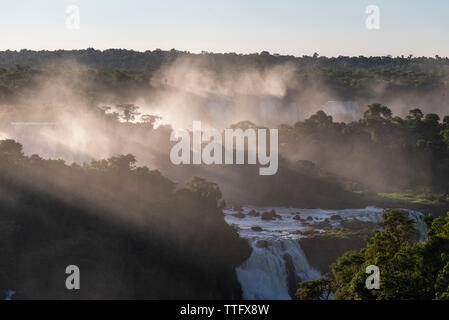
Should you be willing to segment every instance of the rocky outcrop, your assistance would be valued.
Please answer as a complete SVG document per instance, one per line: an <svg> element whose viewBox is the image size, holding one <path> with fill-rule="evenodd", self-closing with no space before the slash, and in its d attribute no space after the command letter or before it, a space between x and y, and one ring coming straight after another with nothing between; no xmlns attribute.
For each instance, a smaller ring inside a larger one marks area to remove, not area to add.
<svg viewBox="0 0 449 320"><path fill-rule="evenodd" d="M306 238L301 238L299 241L310 265L321 273L324 274L330 271L330 265L345 252L353 250L357 251L365 247L366 245L363 234L342 235L330 233L324 233L322 234L318 234L312 235Z"/></svg>
<svg viewBox="0 0 449 320"><path fill-rule="evenodd" d="M287 274L287 283L289 294L294 299L298 284L301 280L296 274L294 263L292 257L288 254L284 254L283 258L285 262Z"/></svg>
<svg viewBox="0 0 449 320"><path fill-rule="evenodd" d="M282 220L282 216L278 215L275 210L270 210L272 211L263 212L261 216L261 219L264 220L272 220L277 219Z"/></svg>
<svg viewBox="0 0 449 320"><path fill-rule="evenodd" d="M252 216L256 217L260 216L260 213L253 209L248 212L248 216Z"/></svg>
<svg viewBox="0 0 449 320"><path fill-rule="evenodd" d="M261 248L266 248L271 244L268 241L264 240L258 240L256 243L256 247Z"/></svg>

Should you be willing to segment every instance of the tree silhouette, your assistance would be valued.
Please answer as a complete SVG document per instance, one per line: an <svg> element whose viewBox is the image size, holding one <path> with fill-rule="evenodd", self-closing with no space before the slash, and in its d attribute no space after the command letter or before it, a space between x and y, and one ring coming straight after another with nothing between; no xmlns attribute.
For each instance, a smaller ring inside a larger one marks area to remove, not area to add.
<svg viewBox="0 0 449 320"><path fill-rule="evenodd" d="M368 110L364 113L364 117L367 118L379 118L384 117L382 118L390 119L392 115L392 111L386 106L376 103L368 106Z"/></svg>
<svg viewBox="0 0 449 320"><path fill-rule="evenodd" d="M155 122L163 118L161 116L145 114L144 115L140 115L142 116L140 117L142 122L151 125L153 128L155 123Z"/></svg>
<svg viewBox="0 0 449 320"><path fill-rule="evenodd" d="M120 117L127 122L129 122L134 121L137 116L140 115L140 111L139 113L138 111L140 107L133 104L119 104L115 107L118 109L122 112L122 115Z"/></svg>

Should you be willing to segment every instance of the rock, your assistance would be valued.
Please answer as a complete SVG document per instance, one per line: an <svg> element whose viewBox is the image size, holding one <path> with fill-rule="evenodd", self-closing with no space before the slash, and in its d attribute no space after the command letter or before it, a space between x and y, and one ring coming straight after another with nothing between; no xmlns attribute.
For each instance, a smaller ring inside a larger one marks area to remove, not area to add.
<svg viewBox="0 0 449 320"><path fill-rule="evenodd" d="M275 218L280 219L278 220L283 220L281 215L279 215L275 214L274 217Z"/></svg>
<svg viewBox="0 0 449 320"><path fill-rule="evenodd" d="M316 233L315 234L310 233L308 238L302 238L299 240L304 253L311 267L315 268L323 274L330 272L329 266L339 257L344 253L351 250L358 251L367 246L363 235L352 235L348 237L341 237L337 235L324 233L320 234Z"/></svg>
<svg viewBox="0 0 449 320"><path fill-rule="evenodd" d="M244 213L240 212L239 213L233 214L232 215L232 216L242 219L246 217L246 215Z"/></svg>
<svg viewBox="0 0 449 320"><path fill-rule="evenodd" d="M357 219L352 219L354 220L343 220L340 222L340 226L345 230L370 230L375 231L377 228L377 223L366 221L361 221Z"/></svg>
<svg viewBox="0 0 449 320"><path fill-rule="evenodd" d="M266 248L270 245L268 241L264 240L258 240L256 243L256 247L261 248Z"/></svg>
<svg viewBox="0 0 449 320"><path fill-rule="evenodd" d="M314 229L314 227L310 226L305 230L301 230L303 231L298 230L297 233L298 234L300 234L308 237L314 235L315 235L319 232Z"/></svg>
<svg viewBox="0 0 449 320"><path fill-rule="evenodd" d="M268 212L263 212L261 216L261 219L264 220L273 220L276 214L275 213L273 209L272 211Z"/></svg>
<svg viewBox="0 0 449 320"><path fill-rule="evenodd" d="M260 216L260 213L253 209L250 211L249 211L248 215L251 216L257 217Z"/></svg>
<svg viewBox="0 0 449 320"><path fill-rule="evenodd" d="M254 231L260 232L264 230L259 226L254 226L250 228Z"/></svg>
<svg viewBox="0 0 449 320"><path fill-rule="evenodd" d="M342 220L342 217L339 215L334 215L330 217L330 220Z"/></svg>
<svg viewBox="0 0 449 320"><path fill-rule="evenodd" d="M288 254L283 254L283 259L285 263L285 268L287 272L287 283L289 294L294 299L298 284L301 280L297 275L295 270L294 263L292 257Z"/></svg>
<svg viewBox="0 0 449 320"><path fill-rule="evenodd" d="M306 220L312 221L313 219L313 217L312 216L308 216Z"/></svg>
<svg viewBox="0 0 449 320"><path fill-rule="evenodd" d="M332 229L332 225L330 223L328 218L324 219L326 220L320 222L316 224L315 225L316 228L321 229Z"/></svg>
<svg viewBox="0 0 449 320"><path fill-rule="evenodd" d="M300 216L299 215L296 215L296 216L292 218L295 220L301 221L302 220Z"/></svg>
<svg viewBox="0 0 449 320"><path fill-rule="evenodd" d="M234 206L233 209L234 211L238 211L239 212L243 211L243 208L240 206Z"/></svg>

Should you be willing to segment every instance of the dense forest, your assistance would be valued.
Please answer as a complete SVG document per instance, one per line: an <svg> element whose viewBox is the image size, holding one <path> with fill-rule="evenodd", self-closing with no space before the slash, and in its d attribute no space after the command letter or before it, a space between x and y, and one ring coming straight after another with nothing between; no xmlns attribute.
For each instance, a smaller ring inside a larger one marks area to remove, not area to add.
<svg viewBox="0 0 449 320"><path fill-rule="evenodd" d="M159 171L135 166L136 159L130 154L79 166L75 165L69 166L58 160L45 160L36 155L29 157L23 155L21 145L11 140L0 141L0 292L15 291L15 299L218 299L238 299L242 294L233 269L247 259L251 251L245 240L240 239L236 231L225 223L220 208L221 194L216 184L195 177L183 188L177 188L174 183L161 175ZM65 268L75 263L81 270L83 290L71 291L65 289Z"/></svg>
<svg viewBox="0 0 449 320"><path fill-rule="evenodd" d="M96 85L81 77L76 79L68 93L66 85L58 91L59 79L54 82L56 99L67 99L67 105L55 105L51 103L54 96L46 94L44 98L39 94L42 72L23 67L15 67L4 72L4 82L11 92L10 100L4 98L0 116L3 134L17 139L25 145L25 152L42 154L44 140L56 140L59 150L45 156L53 158L72 159L81 164L85 161L121 154L133 153L145 165L151 164L170 178L182 183L194 176L202 176L219 184L227 200L234 203L273 204L291 206L340 208L373 205L392 207L396 205L423 210L422 203L430 204L432 212L437 204L447 208L449 165L449 116L442 114L426 113L419 108L411 109L405 117L396 116L390 108L381 104L371 104L365 108L360 120L347 123L337 121L322 111L316 112L306 119L290 124L278 124L280 153L278 174L269 178L259 177L254 166L225 167L215 166L212 171L208 166L173 166L169 160L171 126L167 125L155 126L160 116L145 113L133 103L99 104L101 92L115 92L104 78ZM21 134L13 124L18 121L62 122L60 127L42 136L39 131L30 131L25 137L34 136L33 142L21 141ZM265 127L249 121L241 121L228 126L241 129ZM382 194L405 194L396 204ZM114 85L126 91L128 87L122 86L124 79ZM99 71L86 70L81 73L97 75ZM80 140L80 133L83 140L74 146L72 141ZM48 98L48 104L39 102ZM54 86L52 81L46 86Z"/></svg>
<svg viewBox="0 0 449 320"><path fill-rule="evenodd" d="M281 63L293 62L303 67L295 70L294 79L303 78L286 89L276 114L281 113L289 100L296 101L294 92L309 99L310 94L298 85L313 82L311 78L323 73L325 86L332 88L331 98L344 99L346 94L354 101L359 95L369 102L358 110L360 120L343 123L322 112L317 112L321 106L315 103L310 115L301 120L292 114L287 114L289 124L279 119L274 125L280 129L280 144L282 157L306 170L322 170L348 180L343 182L345 189L418 194L447 192L449 127L447 99L449 62L448 58L378 57L295 57L271 55L266 52L250 55L204 53L199 55L174 50L138 52L123 50L101 51L90 49L78 51L8 51L0 53L0 64L9 69L0 69L0 121L3 133L11 132L11 121L58 121L58 114L65 112L65 116L76 122L84 120L87 114L103 121L103 116L97 113L105 113L109 119L107 138L118 142L121 137L113 136L116 130L122 130L122 136L144 131L149 132L160 116L149 114L151 110L130 110L134 101L145 104L164 90L186 90L185 86L172 88L167 74L166 83L157 76L161 68L184 56L197 62L189 62L218 75L228 69L238 72L253 67L262 70ZM387 104L372 104L377 101L383 102L390 93L394 95L404 94L403 100L419 100L418 96L429 95L428 107L404 103L405 107L398 111ZM197 104L205 104L196 115L201 118L206 116L205 108L209 108L216 98L216 93L200 102L195 92L193 96L181 96L191 103L191 110L170 110L171 115L178 113L188 116L189 111L193 114ZM243 120L251 120L251 114L258 114L257 110L249 114L226 105L224 113L242 113L244 118L234 122L236 126L247 126ZM384 87L381 96L371 96L373 82L382 82ZM134 153L141 160L145 158L140 148L129 150L115 150L112 154ZM163 154L167 148L159 143L166 133L162 127L156 144ZM139 124L121 123L119 121L141 121L148 124L144 130ZM248 126L265 126L263 119L257 118ZM305 162L297 163L305 159L318 166L314 169ZM164 163L160 161L153 164L163 171ZM302 103L304 99L300 98L298 108L307 109ZM111 154L99 154L93 158L107 157ZM238 108L245 108L238 99ZM226 122L224 126L231 126L233 122ZM326 102L327 96L319 98ZM433 114L429 109L439 111ZM319 86L313 91L321 91ZM62 68L58 61L64 63Z"/></svg>
<svg viewBox="0 0 449 320"><path fill-rule="evenodd" d="M414 57L413 55L396 57L388 56L360 57L350 57L346 56L330 57L320 56L317 52L312 56L297 57L290 55L271 54L265 50L260 53L248 54L203 52L198 54L173 49L168 51L158 49L151 51L142 52L122 49L97 50L90 48L85 50L77 50L37 51L27 50L13 51L9 50L0 52L0 67L9 68L15 65L26 65L31 67L46 66L70 59L75 59L90 68L106 68L139 71L148 71L155 70L171 59L175 59L181 56L207 56L218 65L229 64L244 66L249 66L253 64L272 64L288 62L293 62L303 65L313 65L323 68L333 68L341 70L367 70L376 68L387 70L401 69L405 71L435 71L449 67L449 57Z"/></svg>
<svg viewBox="0 0 449 320"><path fill-rule="evenodd" d="M378 102L388 105L398 105L397 109L406 114L409 109L420 106L426 111L439 112L449 109L447 96L449 83L449 59L440 57L383 57L350 57L342 56L330 58L318 55L298 57L277 55L266 52L245 55L233 53L222 54L208 53L195 54L175 50L167 51L158 50L142 52L113 49L103 51L91 49L68 51L33 51L25 50L0 52L0 97L2 101L13 101L20 95L18 90L31 88L44 81L54 78L55 72L61 82L62 77L78 90L82 90L91 99L111 97L115 99L132 99L138 96L145 96L164 85L171 86L170 79L158 77L160 71L168 66L186 62L209 76L213 75L217 79L223 78L223 74L231 74L231 78L237 74L251 70L263 73L279 67L283 73L291 73L283 99L284 103L299 102L302 109L317 111L316 107L330 100L345 100L356 101L363 105ZM181 66L182 72L189 73L185 67ZM192 81L196 80L187 77L182 81ZM202 83L208 89L211 84Z"/></svg>
<svg viewBox="0 0 449 320"><path fill-rule="evenodd" d="M445 116L442 120L439 115L431 113L425 114L419 109L410 110L408 115L404 118L394 116L389 108L380 104L370 104L365 112L363 118L358 121L347 124L343 123L335 123L331 117L320 111L302 122L298 122L292 126L284 125L280 126L281 144L283 149L281 153L295 157L302 154L311 159L317 159L318 164L329 171L338 173L352 180L357 180L375 192L388 191L405 191L409 190L416 193L435 192L447 192L449 188L447 177L449 177L449 116Z"/></svg>

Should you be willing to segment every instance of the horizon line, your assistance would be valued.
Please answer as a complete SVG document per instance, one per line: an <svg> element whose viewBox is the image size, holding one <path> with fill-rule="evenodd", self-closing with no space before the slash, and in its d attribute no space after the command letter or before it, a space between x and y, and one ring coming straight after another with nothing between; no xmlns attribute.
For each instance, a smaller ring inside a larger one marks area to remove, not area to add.
<svg viewBox="0 0 449 320"><path fill-rule="evenodd" d="M325 55L320 55L317 51L311 55L303 54L303 56L291 54L282 54L265 50L258 52L245 53L241 52L217 52L202 50L200 52L185 50L179 50L174 48L166 49L156 48L152 50L148 49L144 51L143 50L113 47L105 49L99 49L91 47L86 48L68 49L29 49L25 48L17 49L8 49L0 50L0 53L11 52L19 53L23 51L40 52L58 52L63 51L67 52L76 51L88 51L90 50L102 52L110 51L114 50L119 51L129 51L138 53L159 52L157 51L166 52L174 51L178 53L182 53L196 55L204 55L208 54L219 55L227 55L234 54L240 56L260 55L264 53L267 53L272 56L300 58L313 57L315 53L318 55L317 59L321 58L334 59L343 57L348 58L380 58L403 59L427 58L428 59L440 59L445 60L449 59L449 56L441 56L437 54L430 56L416 56L410 53L394 56L390 54L382 55L344 55L342 54L329 56Z"/></svg>

